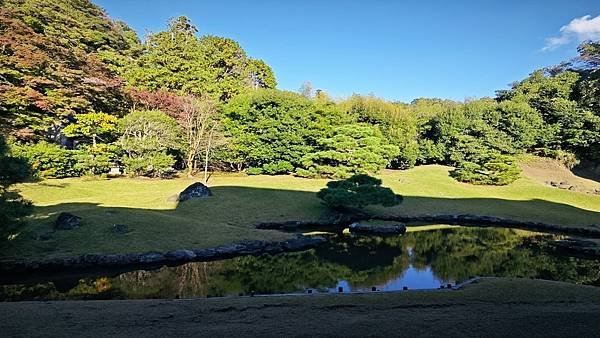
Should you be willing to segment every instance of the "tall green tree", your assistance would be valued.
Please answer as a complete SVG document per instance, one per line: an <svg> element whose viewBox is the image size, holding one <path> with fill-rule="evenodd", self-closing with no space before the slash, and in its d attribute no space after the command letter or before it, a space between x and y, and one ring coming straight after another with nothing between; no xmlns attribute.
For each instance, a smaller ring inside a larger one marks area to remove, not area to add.
<svg viewBox="0 0 600 338"><path fill-rule="evenodd" d="M512 154L517 151L512 138L501 130L502 115L498 110L497 104L491 100L484 99L453 106L448 110L433 116L421 127L420 143L421 159L426 163L441 163L449 165L456 165L472 156L490 151L507 154Z"/></svg>
<svg viewBox="0 0 600 338"><path fill-rule="evenodd" d="M173 166L175 163L175 157L171 154L181 149L183 143L182 138L182 132L181 128L174 119L159 111L134 111L122 118L121 125L122 136L118 142L126 154L123 159L129 174L161 177L170 175L173 170Z"/></svg>
<svg viewBox="0 0 600 338"><path fill-rule="evenodd" d="M406 169L414 166L416 162L418 154L418 121L416 116L405 106L386 101L372 96L366 97L358 95L353 95L347 100L339 103L348 113L357 116L357 121L379 126L384 136L392 144L398 147L399 151L390 163L392 167Z"/></svg>
<svg viewBox="0 0 600 338"><path fill-rule="evenodd" d="M586 107L590 104L581 104L577 100L577 86L582 79L582 75L572 70L566 70L557 72L545 72L540 70L535 72L525 80L514 84L512 90L500 92L498 98L502 101L510 100L520 102L526 102L540 114L543 120L544 126L538 146L552 150L564 150L576 153L580 158L595 161L600 161L599 148L600 150L600 117Z"/></svg>
<svg viewBox="0 0 600 338"><path fill-rule="evenodd" d="M317 150L306 154L302 159L302 167L296 171L298 175L308 177L323 177L346 178L358 173L373 174L378 172L389 164L390 160L398 154L399 147L389 144L377 127L362 123L363 124L347 124L334 128L332 137L321 138L317 140Z"/></svg>
<svg viewBox="0 0 600 338"><path fill-rule="evenodd" d="M236 97L223 107L222 120L225 133L230 139L226 152L221 159L237 171L246 168L261 168L275 164L289 172L298 166L302 157L314 149L311 141L315 136L318 119L314 103L299 94L274 90L256 90Z"/></svg>
<svg viewBox="0 0 600 338"><path fill-rule="evenodd" d="M600 116L600 41L585 41L578 46L578 56L552 69L553 72L558 73L568 70L576 72L580 75L580 79L576 85L575 91L573 96L578 102L581 108L592 111L596 115Z"/></svg>
<svg viewBox="0 0 600 338"><path fill-rule="evenodd" d="M544 123L543 119L540 113L531 107L527 102L517 100L503 101L497 106L497 110L499 117L497 128L505 133L512 139L514 147L518 149L530 150L537 145L539 145L550 131Z"/></svg>
<svg viewBox="0 0 600 338"><path fill-rule="evenodd" d="M123 74L130 85L150 90L164 89L181 94L193 94L199 96L207 96L218 101L226 101L238 94L252 88L273 88L276 84L272 70L262 61L249 58L239 44L233 40L214 36L207 36L197 37L197 28L191 23L187 17L182 16L171 20L166 31L151 34L144 43L142 54L131 67L123 70Z"/></svg>

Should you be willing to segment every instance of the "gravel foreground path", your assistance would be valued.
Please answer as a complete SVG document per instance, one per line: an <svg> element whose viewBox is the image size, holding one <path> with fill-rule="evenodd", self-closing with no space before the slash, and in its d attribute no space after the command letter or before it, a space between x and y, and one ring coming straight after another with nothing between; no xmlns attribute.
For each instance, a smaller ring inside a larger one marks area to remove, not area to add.
<svg viewBox="0 0 600 338"><path fill-rule="evenodd" d="M422 291L409 291L389 293L328 295L247 297L177 300L70 301L5 303L0 304L1 336L121 336L126 337L205 336L209 337L232 336L388 336L529 336L592 337L600 334L600 288L537 280L489 278L477 281L460 290Z"/></svg>

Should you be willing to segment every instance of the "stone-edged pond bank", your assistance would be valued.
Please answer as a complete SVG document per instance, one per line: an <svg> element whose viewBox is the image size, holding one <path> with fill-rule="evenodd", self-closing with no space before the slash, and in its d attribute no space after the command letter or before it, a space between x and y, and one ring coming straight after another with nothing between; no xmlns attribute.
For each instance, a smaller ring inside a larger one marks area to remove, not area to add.
<svg viewBox="0 0 600 338"><path fill-rule="evenodd" d="M600 239L600 224L594 224L576 227L509 219L491 216L483 216L467 214L460 214L456 215L443 215L393 216L389 215L379 216L342 217L324 221L300 221L270 222L258 223L253 226L258 229L269 229L287 231L294 231L316 229L330 229L340 231L348 227L351 233L382 236L403 234L407 228L402 224L396 224L392 226L379 226L375 224L360 224L366 221L373 222L377 221L403 223L432 223L463 226L482 227L511 228L573 236L581 236L585 238L570 237L552 243L557 249L590 257L600 257L600 240L594 241L588 238Z"/></svg>
<svg viewBox="0 0 600 338"><path fill-rule="evenodd" d="M594 238L600 238L600 224L594 224L583 226L564 226L539 222L523 221L490 216L483 216L468 214L452 214L448 215L405 215L401 216L387 215L348 217L341 217L333 219L320 221L297 221L275 222L264 222L255 224L254 227L258 229L274 229L278 230L291 231L303 229L319 229L335 227L339 229L347 227L354 222L369 221L385 221L409 223L429 223L467 226L486 227L494 227L517 228L525 230L556 233L570 235L576 235Z"/></svg>
<svg viewBox="0 0 600 338"><path fill-rule="evenodd" d="M132 266L141 267L157 266L167 264L179 264L196 261L205 261L225 259L245 255L275 254L279 253L306 250L317 246L327 240L322 236L311 236L297 235L291 239L279 242L257 241L245 241L213 248L189 249L174 250L163 253L159 252L116 254L85 254L73 257L63 257L41 260L17 261L0 261L0 274L61 271L97 268L115 268Z"/></svg>
<svg viewBox="0 0 600 338"><path fill-rule="evenodd" d="M275 254L279 253L305 250L316 247L326 241L325 237L297 235L295 237L281 242L255 241L244 241L212 248L190 249L182 249L165 252L156 252L113 254L85 254L78 256L22 261L0 261L0 274L17 273L45 272L61 270L77 270L84 269L158 266L166 264L180 264L189 262L217 260L246 255ZM253 224L253 228L287 231L314 230L337 231L347 228L353 233L376 236L399 235L405 233L406 227L401 223L433 223L479 227L517 228L532 231L537 231L594 238L600 238L600 226L596 225L577 227L569 227L544 223L513 220L490 216L482 216L464 214L458 215L383 216L339 217L335 219L319 221L301 221L267 222ZM556 248L588 256L596 257L600 256L600 242L579 238L566 238L555 243ZM398 222L392 226L379 226L373 223L360 224L365 221Z"/></svg>

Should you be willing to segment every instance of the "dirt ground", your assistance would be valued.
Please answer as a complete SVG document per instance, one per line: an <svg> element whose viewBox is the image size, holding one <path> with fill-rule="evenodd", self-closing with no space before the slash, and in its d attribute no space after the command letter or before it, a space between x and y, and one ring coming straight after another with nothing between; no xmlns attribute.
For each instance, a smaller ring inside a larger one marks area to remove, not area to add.
<svg viewBox="0 0 600 338"><path fill-rule="evenodd" d="M443 336L558 336L587 337L598 336L600 329L600 288L553 282L516 279L483 279L460 290L412 291L389 293L338 295L279 296L184 300L98 301L0 303L1 330L0 336L121 336L125 337L152 336L205 336L209 337L228 336Z"/></svg>
<svg viewBox="0 0 600 338"><path fill-rule="evenodd" d="M549 158L538 158L519 164L525 176L539 183L564 189L593 194L600 194L600 182L586 178L582 175L578 176L557 161ZM580 169L586 173L589 173L589 170Z"/></svg>

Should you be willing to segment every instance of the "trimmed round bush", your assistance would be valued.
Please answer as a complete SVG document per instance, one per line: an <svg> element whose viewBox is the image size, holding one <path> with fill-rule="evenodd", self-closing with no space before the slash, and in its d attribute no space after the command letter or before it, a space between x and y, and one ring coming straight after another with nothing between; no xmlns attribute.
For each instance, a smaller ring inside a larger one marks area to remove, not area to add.
<svg viewBox="0 0 600 338"><path fill-rule="evenodd" d="M334 181L328 182L327 187L317 192L317 197L323 200L328 206L336 209L351 208L362 208L369 205L382 205L387 207L399 204L402 200L401 196L394 194L392 190L381 186L382 181L378 179L365 174L358 174L344 180Z"/></svg>
<svg viewBox="0 0 600 338"><path fill-rule="evenodd" d="M262 168L263 173L270 175L285 174L290 173L294 171L294 167L290 162L286 161L278 161L278 162L266 164L263 165Z"/></svg>
<svg viewBox="0 0 600 338"><path fill-rule="evenodd" d="M480 185L507 185L513 182L519 178L521 170L517 165L515 157L492 153L483 155L471 161L466 161L460 162L458 167L450 173L457 181Z"/></svg>
<svg viewBox="0 0 600 338"><path fill-rule="evenodd" d="M247 169L246 172L249 175L259 175L263 174L263 169L258 167L251 167Z"/></svg>
<svg viewBox="0 0 600 338"><path fill-rule="evenodd" d="M175 170L172 168L176 161L172 156L163 152L151 152L135 157L124 157L123 162L125 165L127 173L132 176L164 177L169 177L173 175Z"/></svg>

